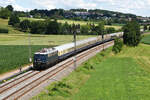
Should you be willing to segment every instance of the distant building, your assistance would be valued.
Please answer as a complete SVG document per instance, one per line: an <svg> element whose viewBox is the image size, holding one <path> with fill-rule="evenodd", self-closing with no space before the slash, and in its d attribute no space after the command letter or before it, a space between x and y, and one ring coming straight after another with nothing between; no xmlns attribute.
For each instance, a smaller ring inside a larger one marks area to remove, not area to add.
<svg viewBox="0 0 150 100"><path fill-rule="evenodd" d="M139 17L138 15L137 19L143 21L143 22L150 21L150 18L148 17Z"/></svg>
<svg viewBox="0 0 150 100"><path fill-rule="evenodd" d="M75 15L80 16L87 16L91 14L88 12L74 12Z"/></svg>

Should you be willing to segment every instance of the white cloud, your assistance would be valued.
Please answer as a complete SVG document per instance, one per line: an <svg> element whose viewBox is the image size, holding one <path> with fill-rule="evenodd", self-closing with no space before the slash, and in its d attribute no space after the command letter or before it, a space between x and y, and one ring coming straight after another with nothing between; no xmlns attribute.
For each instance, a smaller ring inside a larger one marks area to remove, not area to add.
<svg viewBox="0 0 150 100"><path fill-rule="evenodd" d="M16 4L13 5L15 10L20 11L28 11L33 10L29 8L25 8Z"/></svg>
<svg viewBox="0 0 150 100"><path fill-rule="evenodd" d="M55 1L47 0L43 0L45 1L41 0L32 0L32 3L34 1L35 5L36 5L43 8L48 9L52 9L56 8L55 3Z"/></svg>
<svg viewBox="0 0 150 100"><path fill-rule="evenodd" d="M15 0L0 0L0 6L4 6L9 5L15 2Z"/></svg>
<svg viewBox="0 0 150 100"><path fill-rule="evenodd" d="M32 10L30 8L26 8L21 6L16 3L16 0L0 0L0 6L3 6L4 7L8 5L13 5L14 9L20 11Z"/></svg>
<svg viewBox="0 0 150 100"><path fill-rule="evenodd" d="M150 17L150 12L149 14L150 8L150 0L24 0L0 0L0 6L5 6L9 4L12 4L16 10L23 10L36 9L34 8L41 9L47 9L62 8L67 9L74 8L78 8L95 9L102 9L118 11L128 13L133 13L139 15L145 15L143 16L149 15ZM17 4L17 2L15 1L22 1L22 3L21 5ZM27 7L24 3L26 3L28 1ZM23 5L25 5L24 6L20 6Z"/></svg>

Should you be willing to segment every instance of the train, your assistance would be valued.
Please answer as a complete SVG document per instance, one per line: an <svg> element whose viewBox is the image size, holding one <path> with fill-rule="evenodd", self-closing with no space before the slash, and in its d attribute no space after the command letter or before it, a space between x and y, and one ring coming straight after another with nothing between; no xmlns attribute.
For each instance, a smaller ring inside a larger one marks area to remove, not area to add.
<svg viewBox="0 0 150 100"><path fill-rule="evenodd" d="M111 41L115 38L113 37L121 37L123 36L123 32L120 32L116 33L108 34L104 35L103 39L102 40L102 36L87 38L89 39L81 40L76 42L76 48L75 50L74 42L65 44L63 45L58 46L51 48L45 48L39 51L34 53L33 68L36 69L45 69L51 67L61 61L76 54L91 48L106 42Z"/></svg>

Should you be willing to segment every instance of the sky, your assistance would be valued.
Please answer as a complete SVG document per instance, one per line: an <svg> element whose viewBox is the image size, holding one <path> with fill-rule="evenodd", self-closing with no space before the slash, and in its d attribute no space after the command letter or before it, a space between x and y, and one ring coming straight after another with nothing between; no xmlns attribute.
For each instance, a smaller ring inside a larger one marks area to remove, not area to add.
<svg viewBox="0 0 150 100"><path fill-rule="evenodd" d="M78 8L95 9L101 9L115 11L126 13L130 13L135 14L140 16L149 17L150 17L150 0L0 0L0 6L4 7L8 5L12 5L13 6L15 10L22 11L28 11L34 9L52 9L56 8L71 9Z"/></svg>

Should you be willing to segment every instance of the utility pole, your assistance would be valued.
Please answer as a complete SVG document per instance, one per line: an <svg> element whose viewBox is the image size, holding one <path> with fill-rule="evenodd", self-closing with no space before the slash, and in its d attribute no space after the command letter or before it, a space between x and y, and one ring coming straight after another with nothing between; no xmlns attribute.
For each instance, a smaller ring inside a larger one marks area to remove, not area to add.
<svg viewBox="0 0 150 100"><path fill-rule="evenodd" d="M103 50L104 52L104 32L102 30L102 40Z"/></svg>
<svg viewBox="0 0 150 100"><path fill-rule="evenodd" d="M29 32L28 35L29 47L29 61L31 64L32 60L32 55L31 42L31 34L28 30L27 32ZM28 14L28 18L30 16L29 12ZM27 10L27 12L28 12L28 11ZM29 28L29 27L28 26L28 28Z"/></svg>
<svg viewBox="0 0 150 100"><path fill-rule="evenodd" d="M76 41L76 36L79 31L80 27L80 25L77 25L73 24L72 27L71 27L74 39L73 43L74 41L74 55L75 53L74 58L74 68L75 70L77 66L76 61L77 61L76 56L76 52L77 54L76 49L77 49L76 44L77 44Z"/></svg>
<svg viewBox="0 0 150 100"><path fill-rule="evenodd" d="M31 34L29 32L28 36L29 46L29 60L30 64L32 61L32 57L31 54L32 56L31 52L32 54L31 47Z"/></svg>
<svg viewBox="0 0 150 100"><path fill-rule="evenodd" d="M75 52L74 61L74 69L76 69L76 26L73 26L73 30L74 40L74 54Z"/></svg>
<svg viewBox="0 0 150 100"><path fill-rule="evenodd" d="M75 54L74 59L74 69L76 69L76 32L74 32L74 50Z"/></svg>

